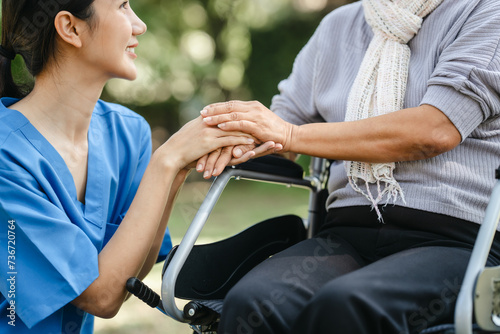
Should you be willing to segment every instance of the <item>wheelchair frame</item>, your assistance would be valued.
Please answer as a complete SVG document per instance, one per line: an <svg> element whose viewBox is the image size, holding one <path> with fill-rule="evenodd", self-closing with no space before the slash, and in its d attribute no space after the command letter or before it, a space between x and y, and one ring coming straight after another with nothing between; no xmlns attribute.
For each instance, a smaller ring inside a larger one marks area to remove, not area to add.
<svg viewBox="0 0 500 334"><path fill-rule="evenodd" d="M193 309L181 311L177 306L175 292L179 275L187 260L210 214L228 182L233 178L268 182L310 189L308 220L304 222L307 228L307 239L313 235L320 223L324 209L318 202L323 202L322 189L324 193L328 175L328 162L323 159L312 157L310 167L310 176L303 177L303 173L293 171L287 174L286 166L274 167L274 160L283 158L273 157L262 157L267 159L261 166L258 162L251 162L234 167L228 167L213 183L180 244L166 262L162 279L161 298L133 277L127 285L127 289L153 307L157 308L178 322L191 323ZM420 334L443 333L472 334L474 329L500 333L500 267L485 268L486 263L500 217L500 167L496 171L497 180L494 186L482 225L479 230L456 304L454 324L438 326L424 330ZM190 323L191 328L198 333L216 333L210 325ZM478 324L473 326L473 310Z"/></svg>

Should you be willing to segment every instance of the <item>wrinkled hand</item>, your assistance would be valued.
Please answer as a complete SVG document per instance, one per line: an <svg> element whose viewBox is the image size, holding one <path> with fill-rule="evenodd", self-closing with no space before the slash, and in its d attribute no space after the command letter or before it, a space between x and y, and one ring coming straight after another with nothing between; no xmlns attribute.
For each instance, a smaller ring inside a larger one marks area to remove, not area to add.
<svg viewBox="0 0 500 334"><path fill-rule="evenodd" d="M201 114L206 124L212 126L216 126L225 131L241 131L251 135L261 142L273 142L282 145L284 152L289 151L293 133L295 126L283 120L267 108L257 101L243 102L245 101L228 101L230 102L217 103L209 105L202 110Z"/></svg>

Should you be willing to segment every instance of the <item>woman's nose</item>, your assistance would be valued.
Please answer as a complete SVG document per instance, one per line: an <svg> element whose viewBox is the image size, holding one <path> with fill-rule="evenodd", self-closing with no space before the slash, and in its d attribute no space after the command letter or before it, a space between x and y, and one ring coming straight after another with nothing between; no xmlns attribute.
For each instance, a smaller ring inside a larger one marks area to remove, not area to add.
<svg viewBox="0 0 500 334"><path fill-rule="evenodd" d="M144 34L147 30L147 25L134 13L136 12L132 12L133 17L132 18L133 34L137 36Z"/></svg>

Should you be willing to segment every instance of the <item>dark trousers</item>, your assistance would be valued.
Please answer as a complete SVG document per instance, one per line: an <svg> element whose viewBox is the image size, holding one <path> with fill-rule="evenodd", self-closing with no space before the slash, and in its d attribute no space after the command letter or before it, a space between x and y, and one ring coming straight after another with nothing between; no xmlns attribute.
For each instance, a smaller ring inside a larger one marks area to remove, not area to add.
<svg viewBox="0 0 500 334"><path fill-rule="evenodd" d="M417 333L436 324L453 322L453 311L479 225L450 217L401 207L388 206L382 208L384 223L378 222L375 213L366 207L337 208L329 213L325 226L314 238L304 241L268 259L252 270L230 291L225 300L219 330L220 334L252 334L275 333L311 334L315 333L356 334L390 334ZM499 265L500 243L496 238L488 264Z"/></svg>

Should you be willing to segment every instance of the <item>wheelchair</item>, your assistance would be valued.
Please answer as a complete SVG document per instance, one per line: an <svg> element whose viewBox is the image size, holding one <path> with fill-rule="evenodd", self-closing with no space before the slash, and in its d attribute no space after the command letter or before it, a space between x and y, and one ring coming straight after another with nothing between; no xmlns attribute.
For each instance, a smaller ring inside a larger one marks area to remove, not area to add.
<svg viewBox="0 0 500 334"><path fill-rule="evenodd" d="M215 179L180 244L172 249L165 261L162 273L161 297L135 277L130 278L127 283L127 290L152 307L157 309L173 319L187 324L193 329L193 333L206 334L216 334L224 297L233 285L257 264L276 253L314 235L326 215L325 204L328 193L326 186L328 177L329 161L311 156L309 176L305 176L303 168L294 162L278 156L267 156L252 160L238 166L228 167ZM456 304L454 322L425 329L419 334L465 334L500 333L500 267L485 267L486 262L500 218L500 166L495 172L496 181L490 199L483 222L479 230ZM225 187L231 179L238 180L242 179L280 184L288 186L307 188L310 192L308 217L304 219L295 215L288 215L272 218L256 224L237 234L224 240L208 244L194 245L206 221ZM187 302L182 310L178 308L176 298Z"/></svg>

